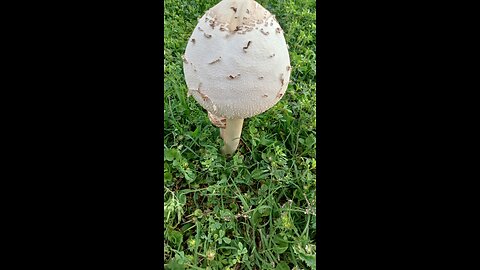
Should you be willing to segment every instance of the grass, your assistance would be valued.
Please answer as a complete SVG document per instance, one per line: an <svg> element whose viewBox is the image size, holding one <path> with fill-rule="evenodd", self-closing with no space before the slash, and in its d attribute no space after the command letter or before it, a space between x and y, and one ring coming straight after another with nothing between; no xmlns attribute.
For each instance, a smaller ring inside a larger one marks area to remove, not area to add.
<svg viewBox="0 0 480 270"><path fill-rule="evenodd" d="M165 88L164 103L164 257L165 269L315 269L316 236L316 161L315 157L316 133L316 46L315 42L316 28L315 0L257 1L274 14L281 25L289 48L292 70L291 80L285 96L273 108L262 114L245 120L241 142L235 155L228 159L221 155L220 148L223 144L219 134L219 129L211 124L205 110L191 97L187 98L187 90L183 74L182 57L189 37L200 17L219 0L199 0L195 1L165 0L165 11L164 84Z"/></svg>

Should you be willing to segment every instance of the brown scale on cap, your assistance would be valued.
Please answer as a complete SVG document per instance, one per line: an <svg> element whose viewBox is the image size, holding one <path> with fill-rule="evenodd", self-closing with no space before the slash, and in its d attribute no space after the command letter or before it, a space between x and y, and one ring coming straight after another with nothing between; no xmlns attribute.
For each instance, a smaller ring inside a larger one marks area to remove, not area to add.
<svg viewBox="0 0 480 270"><path fill-rule="evenodd" d="M236 13L237 12L237 8L233 7L230 8Z"/></svg>
<svg viewBox="0 0 480 270"><path fill-rule="evenodd" d="M197 71L195 67L191 61L190 64L193 68L194 72L196 72Z"/></svg>
<svg viewBox="0 0 480 270"><path fill-rule="evenodd" d="M267 98L268 96L269 95L266 94L262 95L262 97Z"/></svg>
<svg viewBox="0 0 480 270"><path fill-rule="evenodd" d="M270 55L269 58L273 58L275 55L275 53L274 53Z"/></svg>
<svg viewBox="0 0 480 270"><path fill-rule="evenodd" d="M260 30L261 33L265 35L269 35L269 34L268 30L266 33L263 29L262 27Z"/></svg>
<svg viewBox="0 0 480 270"><path fill-rule="evenodd" d="M251 41L248 41L247 45L244 47L243 46L243 50L246 54L247 51L245 50L248 49L249 45L250 47Z"/></svg>
<svg viewBox="0 0 480 270"><path fill-rule="evenodd" d="M208 101L209 99L207 95L201 92L200 88L202 84L200 82L197 90L196 88L196 91L200 94L201 98L205 101Z"/></svg>
<svg viewBox="0 0 480 270"><path fill-rule="evenodd" d="M264 79L264 76L260 76L260 77L257 78L261 80Z"/></svg>
<svg viewBox="0 0 480 270"><path fill-rule="evenodd" d="M213 64L218 62L222 59L221 58L220 56L219 58L207 64Z"/></svg>
<svg viewBox="0 0 480 270"><path fill-rule="evenodd" d="M226 78L231 79L235 79L241 76L239 75L241 74L238 74L234 76L232 75L230 75Z"/></svg>
<svg viewBox="0 0 480 270"><path fill-rule="evenodd" d="M203 32L203 29L200 27L198 27L198 30L201 32Z"/></svg>
<svg viewBox="0 0 480 270"><path fill-rule="evenodd" d="M209 25L210 25L213 30L215 27L215 21L213 20L211 20Z"/></svg>
<svg viewBox="0 0 480 270"><path fill-rule="evenodd" d="M195 44L195 39L193 38L192 37L191 42Z"/></svg>
<svg viewBox="0 0 480 270"><path fill-rule="evenodd" d="M279 27L277 28L276 29L276 33L281 33L281 29Z"/></svg>
<svg viewBox="0 0 480 270"><path fill-rule="evenodd" d="M289 64L286 68L287 71L290 71L291 70L291 66Z"/></svg>
<svg viewBox="0 0 480 270"><path fill-rule="evenodd" d="M210 38L213 36L210 34L204 33L204 35L206 38Z"/></svg>
<svg viewBox="0 0 480 270"><path fill-rule="evenodd" d="M213 123L212 124L220 128L225 128L226 126L226 118L217 116L209 112L208 113L209 120Z"/></svg>
<svg viewBox="0 0 480 270"><path fill-rule="evenodd" d="M201 97L204 101L208 101L209 100L208 96L202 93L198 90L198 92L201 96Z"/></svg>
<svg viewBox="0 0 480 270"><path fill-rule="evenodd" d="M182 55L182 59L185 64L188 64L189 63L184 55Z"/></svg>

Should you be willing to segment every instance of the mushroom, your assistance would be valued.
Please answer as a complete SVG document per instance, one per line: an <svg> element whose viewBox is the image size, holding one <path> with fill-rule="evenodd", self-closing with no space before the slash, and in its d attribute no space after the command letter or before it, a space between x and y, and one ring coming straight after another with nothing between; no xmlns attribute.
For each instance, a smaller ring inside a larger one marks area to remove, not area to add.
<svg viewBox="0 0 480 270"><path fill-rule="evenodd" d="M283 96L288 86L291 70L287 45L282 32L278 33L281 28L270 12L253 0L223 0L206 12L199 21L190 38L193 42L188 42L184 55L190 64L184 62L183 66L187 89L199 89L189 92L202 107L208 111L209 118L212 123L220 128L220 134L224 141L223 154L232 155L238 147L244 119L260 114L274 106ZM212 20L216 22L213 26L208 23Z"/></svg>

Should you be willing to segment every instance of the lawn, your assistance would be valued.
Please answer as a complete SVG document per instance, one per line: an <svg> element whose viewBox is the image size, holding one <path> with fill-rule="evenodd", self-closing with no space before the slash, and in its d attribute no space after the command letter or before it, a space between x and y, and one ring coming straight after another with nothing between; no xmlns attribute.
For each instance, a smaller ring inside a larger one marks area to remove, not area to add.
<svg viewBox="0 0 480 270"><path fill-rule="evenodd" d="M316 243L316 76L316 23L315 0L256 1L275 15L283 30L289 48L292 70L290 83L284 96L274 107L262 114L245 120L239 147L234 156L227 159L219 152L223 142L219 135L219 129L211 124L205 110L191 97L187 97L187 89L183 73L182 57L188 40L200 17L219 0L167 0L163 2L165 7L164 50L164 225L164 257L166 269L315 269Z"/></svg>

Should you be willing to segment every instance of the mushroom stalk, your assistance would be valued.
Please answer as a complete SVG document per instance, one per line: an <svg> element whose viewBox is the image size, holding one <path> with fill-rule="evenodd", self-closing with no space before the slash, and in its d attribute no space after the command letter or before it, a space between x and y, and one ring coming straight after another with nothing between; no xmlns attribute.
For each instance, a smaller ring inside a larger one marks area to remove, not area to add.
<svg viewBox="0 0 480 270"><path fill-rule="evenodd" d="M224 141L224 145L222 149L222 153L225 155L232 155L236 150L238 146L240 139L244 119L242 118L239 119L226 119L226 125L224 129L221 128L221 131L222 137Z"/></svg>

